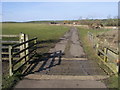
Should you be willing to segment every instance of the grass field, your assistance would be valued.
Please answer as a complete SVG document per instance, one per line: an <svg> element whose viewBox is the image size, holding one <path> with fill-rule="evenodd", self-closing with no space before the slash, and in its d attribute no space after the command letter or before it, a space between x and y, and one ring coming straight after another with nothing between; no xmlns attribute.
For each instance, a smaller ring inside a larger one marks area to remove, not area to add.
<svg viewBox="0 0 120 90"><path fill-rule="evenodd" d="M49 49L54 46L54 43L58 41L58 39L64 35L64 33L68 31L69 29L69 27L67 26L63 26L59 25L61 26L53 25L46 24L32 23L3 23L2 28L2 34L17 34L17 35L21 32L22 32L29 35L29 38L32 38L37 37L39 41L44 41L44 43L40 43L39 46L46 46L46 48L42 48L39 50L37 51L40 51L42 53L48 52Z"/></svg>
<svg viewBox="0 0 120 90"><path fill-rule="evenodd" d="M62 26L58 26L45 24L41 24L37 23L39 24L35 23L3 23L2 26L2 34L20 34L18 33L22 32L29 35L31 37L29 38L38 37L39 40L57 39L61 37L69 28L70 27Z"/></svg>
<svg viewBox="0 0 120 90"><path fill-rule="evenodd" d="M109 71L109 74L111 74L111 70L108 69L101 61L96 54L95 50L93 49L91 44L88 39L87 34L88 31L93 32L91 33L97 34L109 31L110 30L95 30L89 29L78 27L79 31L80 38L82 42L83 46L84 49L86 54L87 54L88 59L96 61L100 66L100 67L104 68L108 73ZM111 77L105 80L102 81L107 85L108 88L118 88L118 76L116 75L112 75Z"/></svg>

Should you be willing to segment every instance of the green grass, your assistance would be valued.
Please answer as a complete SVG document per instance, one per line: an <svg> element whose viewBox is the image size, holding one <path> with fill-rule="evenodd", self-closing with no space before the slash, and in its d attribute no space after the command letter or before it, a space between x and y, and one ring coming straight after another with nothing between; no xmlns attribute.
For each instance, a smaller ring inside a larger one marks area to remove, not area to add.
<svg viewBox="0 0 120 90"><path fill-rule="evenodd" d="M41 48L37 50L39 54L40 53L44 53L48 52L48 50L52 47L54 47L54 45L59 39L61 37L65 34L64 33L68 31L70 27L66 26L58 25L60 26L54 25L45 24L33 23L3 23L2 26L3 26L2 29L2 33L5 34L11 34L9 35L14 34L12 35L17 34L17 35L22 32L29 35L29 38L32 38L37 37L38 39L38 41L44 41L44 43L39 43L38 47L39 45L39 47L43 46L41 47L46 46L43 48ZM6 40L10 40L9 38ZM15 38L10 39L12 40ZM4 41L4 38L3 39Z"/></svg>
<svg viewBox="0 0 120 90"><path fill-rule="evenodd" d="M106 64L105 66L101 60L100 60L96 54L96 53L88 39L87 35L88 31L93 33L96 34L97 34L108 31L109 30L104 31L106 30L97 30L87 29L79 27L78 26L79 31L79 35L82 43L83 45L83 49L84 47L85 52L87 55L88 59L93 60L98 63L100 67L104 68L105 72L106 70L108 74L112 74L112 72L107 66L106 68ZM116 75L111 75L111 77L107 79L102 81L103 82L105 83L108 88L118 88L118 76Z"/></svg>
<svg viewBox="0 0 120 90"><path fill-rule="evenodd" d="M118 88L118 90L120 90L120 86L118 85L120 80L119 78L120 76L116 75L111 75L113 76L109 76L111 77L105 80L104 81L107 85L109 88Z"/></svg>
<svg viewBox="0 0 120 90"><path fill-rule="evenodd" d="M53 25L46 24L32 23L3 23L2 26L2 34L17 34L17 35L22 32L29 35L29 38L32 38L37 37L38 39L38 41L46 41L43 43L41 43L37 46L46 46L45 48L41 48L40 50L38 49L37 51L41 53L45 53L48 52L49 49L54 46L54 42L55 44L61 36L62 37L64 33L68 31L69 29L69 27L68 26L64 26L60 25L61 26ZM12 41L14 38L11 38ZM4 41L4 38L3 39Z"/></svg>
<svg viewBox="0 0 120 90"><path fill-rule="evenodd" d="M2 90L8 90L13 87L16 83L22 79L24 77L21 77L21 73L18 73L17 71L17 73L10 77L8 76L3 76L2 79L3 77L2 84Z"/></svg>
<svg viewBox="0 0 120 90"><path fill-rule="evenodd" d="M30 23L3 23L2 26L2 34L20 34L18 33L22 32L29 35L31 37L29 38L38 37L39 40L44 40L57 39L63 35L69 28L70 27L63 26L59 26L44 24Z"/></svg>

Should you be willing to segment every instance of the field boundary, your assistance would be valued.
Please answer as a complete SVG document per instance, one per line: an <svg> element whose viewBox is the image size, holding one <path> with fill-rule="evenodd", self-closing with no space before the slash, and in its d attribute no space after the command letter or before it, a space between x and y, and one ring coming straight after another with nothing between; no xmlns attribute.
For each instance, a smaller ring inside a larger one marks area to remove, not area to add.
<svg viewBox="0 0 120 90"><path fill-rule="evenodd" d="M35 56L37 47L37 38L33 38L33 39L28 40L18 44L11 46L9 46L9 62L10 70L9 68L10 72L9 70L10 74L9 72L10 76L11 76L19 70L24 66L27 65L28 61L30 60ZM16 47L21 47L19 52L13 53L13 52ZM14 62L14 57L18 55L20 55L20 58ZM32 43L31 45L29 44Z"/></svg>
<svg viewBox="0 0 120 90"><path fill-rule="evenodd" d="M21 64L23 64L23 62L25 62L32 57L34 56L32 55L31 55L33 51L35 51L37 47L37 38L29 39L28 40L28 35L23 33L18 34L20 35L2 35L3 39L4 38L2 42L2 54L3 58L2 56L2 61L8 62L9 66L8 66L7 70L3 71L4 75L7 76L5 75L11 76L21 68L19 67L25 66ZM16 41L13 41L14 40ZM33 47L34 46L36 47ZM17 68L19 69L16 69ZM17 70L14 70L15 69Z"/></svg>
<svg viewBox="0 0 120 90"><path fill-rule="evenodd" d="M21 33L17 35L1 35L2 39L2 55L5 55L5 57L2 57L2 60L9 60L9 46L10 46L21 43L27 40L28 40L28 35L23 33ZM21 47L16 48L19 50L20 48ZM5 39L5 40L4 41L4 39ZM14 41L14 39L15 39L15 40Z"/></svg>
<svg viewBox="0 0 120 90"><path fill-rule="evenodd" d="M104 43L103 41L102 44L100 42L98 37L97 39L97 37L92 34L94 33L88 32L88 37L90 41L91 42L93 47L95 50L97 55L106 66L110 68L113 72L114 73L120 73L119 70L119 53L118 49L114 49L109 46L108 47L108 43L105 39Z"/></svg>

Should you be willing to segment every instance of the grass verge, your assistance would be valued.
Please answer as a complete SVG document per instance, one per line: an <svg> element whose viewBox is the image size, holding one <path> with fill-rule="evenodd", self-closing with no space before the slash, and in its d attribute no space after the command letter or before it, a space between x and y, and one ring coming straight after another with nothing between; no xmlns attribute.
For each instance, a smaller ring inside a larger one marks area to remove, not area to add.
<svg viewBox="0 0 120 90"><path fill-rule="evenodd" d="M96 34L104 32L107 32L105 30L101 30L97 31L98 30L94 30L90 29L92 30L88 29L79 27L77 27L79 30L79 34L81 41L83 45L83 47L85 51L85 52L87 55L88 59L93 60L98 63L101 68L104 69L105 72L109 75L111 76L107 79L103 80L103 81L106 85L108 88L118 88L118 83L119 79L118 81L118 75L117 74L113 74L113 72L105 65L103 63L100 59L96 54L96 53L88 39L87 35L88 31L92 32L92 33Z"/></svg>
<svg viewBox="0 0 120 90"><path fill-rule="evenodd" d="M2 90L11 90L14 85L19 81L22 79L21 74L22 73L18 73L18 72L12 76L9 77L8 75L4 76L3 75L2 86Z"/></svg>

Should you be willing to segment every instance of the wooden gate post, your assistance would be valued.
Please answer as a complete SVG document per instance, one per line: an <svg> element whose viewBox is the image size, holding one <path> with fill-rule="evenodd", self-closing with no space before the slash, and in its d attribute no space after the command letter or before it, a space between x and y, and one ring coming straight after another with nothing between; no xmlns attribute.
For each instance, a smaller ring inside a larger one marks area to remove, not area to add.
<svg viewBox="0 0 120 90"><path fill-rule="evenodd" d="M25 33L24 35L21 31L20 36L20 41L19 39L20 43L25 42ZM20 46L20 51L24 49L25 49L25 45L24 44ZM25 57L25 52L21 53L20 52L20 57L21 59L24 55ZM23 62L24 64L25 60L24 58L22 62Z"/></svg>
<svg viewBox="0 0 120 90"><path fill-rule="evenodd" d="M104 53L107 54L107 48L105 46L104 51ZM107 58L105 54L104 57L104 61L107 62Z"/></svg>
<svg viewBox="0 0 120 90"><path fill-rule="evenodd" d="M119 59L118 68L118 73L120 76L120 61Z"/></svg>
<svg viewBox="0 0 120 90"><path fill-rule="evenodd" d="M25 41L28 41L28 36L29 35L25 34ZM27 42L25 45L25 48L28 48L29 45ZM29 52L29 50L27 49L25 53L27 55ZM26 60L29 60L29 56L26 56Z"/></svg>
<svg viewBox="0 0 120 90"><path fill-rule="evenodd" d="M35 39L34 41L35 47L37 50L37 40ZM35 53L37 53L37 51L35 49Z"/></svg>
<svg viewBox="0 0 120 90"><path fill-rule="evenodd" d="M12 76L13 75L13 71L12 60L12 46L9 46L9 75Z"/></svg>

